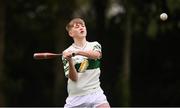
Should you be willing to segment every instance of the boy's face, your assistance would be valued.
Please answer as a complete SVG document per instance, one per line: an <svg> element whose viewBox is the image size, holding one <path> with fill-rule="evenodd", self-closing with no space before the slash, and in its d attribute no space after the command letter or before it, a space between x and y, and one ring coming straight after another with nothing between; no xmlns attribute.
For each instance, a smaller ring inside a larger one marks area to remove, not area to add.
<svg viewBox="0 0 180 108"><path fill-rule="evenodd" d="M69 32L69 35L74 38L82 38L86 37L87 33L86 27L84 23L81 23L77 22L75 23L74 23Z"/></svg>

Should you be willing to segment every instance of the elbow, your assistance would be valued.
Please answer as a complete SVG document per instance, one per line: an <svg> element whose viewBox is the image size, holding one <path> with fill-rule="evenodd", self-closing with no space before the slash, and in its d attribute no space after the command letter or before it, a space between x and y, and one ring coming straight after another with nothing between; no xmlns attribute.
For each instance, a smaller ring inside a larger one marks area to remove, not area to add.
<svg viewBox="0 0 180 108"><path fill-rule="evenodd" d="M70 80L74 81L72 82L75 82L79 79L74 79L76 78Z"/></svg>
<svg viewBox="0 0 180 108"><path fill-rule="evenodd" d="M102 53L100 52L92 52L94 53L90 53L89 56L93 59L100 59L102 57Z"/></svg>
<svg viewBox="0 0 180 108"><path fill-rule="evenodd" d="M98 59L102 58L102 53L99 53L98 58Z"/></svg>
<svg viewBox="0 0 180 108"><path fill-rule="evenodd" d="M100 59L102 56L101 52L100 54L99 52L94 59Z"/></svg>
<svg viewBox="0 0 180 108"><path fill-rule="evenodd" d="M71 80L75 82L78 80L78 77L70 77Z"/></svg>

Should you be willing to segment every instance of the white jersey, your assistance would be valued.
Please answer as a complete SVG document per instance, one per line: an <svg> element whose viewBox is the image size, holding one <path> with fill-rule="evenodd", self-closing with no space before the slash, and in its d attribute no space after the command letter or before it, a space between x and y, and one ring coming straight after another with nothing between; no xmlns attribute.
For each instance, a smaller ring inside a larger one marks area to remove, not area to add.
<svg viewBox="0 0 180 108"><path fill-rule="evenodd" d="M99 59L93 60L95 59L88 59L88 58L84 56L77 55L73 57L72 57L75 67L78 73L78 80L76 82L72 81L69 77L67 87L69 96L77 96L86 95L86 94L94 92L101 88L100 87L100 79L99 81L100 73L100 61ZM101 52L101 45L97 42L86 42L86 44L82 50L92 50ZM69 64L65 58L63 57L62 57L64 68L65 76L68 77L69 71ZM70 47L65 50L66 51L76 51L80 49L73 44Z"/></svg>

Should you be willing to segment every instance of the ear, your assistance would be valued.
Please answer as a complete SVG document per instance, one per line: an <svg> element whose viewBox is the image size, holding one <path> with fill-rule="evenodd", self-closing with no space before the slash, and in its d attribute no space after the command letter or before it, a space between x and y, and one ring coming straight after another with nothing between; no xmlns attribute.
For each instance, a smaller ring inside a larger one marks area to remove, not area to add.
<svg viewBox="0 0 180 108"><path fill-rule="evenodd" d="M69 36L73 37L73 32L71 30L67 33L69 33Z"/></svg>

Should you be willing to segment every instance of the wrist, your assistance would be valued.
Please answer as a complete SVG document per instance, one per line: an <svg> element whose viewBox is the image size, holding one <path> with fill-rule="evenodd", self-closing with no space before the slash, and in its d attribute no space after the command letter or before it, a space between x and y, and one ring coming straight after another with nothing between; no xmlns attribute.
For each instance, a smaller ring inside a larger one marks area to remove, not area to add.
<svg viewBox="0 0 180 108"><path fill-rule="evenodd" d="M69 58L68 61L69 63L73 63L73 62L72 58Z"/></svg>

